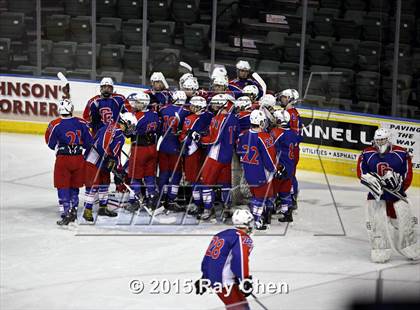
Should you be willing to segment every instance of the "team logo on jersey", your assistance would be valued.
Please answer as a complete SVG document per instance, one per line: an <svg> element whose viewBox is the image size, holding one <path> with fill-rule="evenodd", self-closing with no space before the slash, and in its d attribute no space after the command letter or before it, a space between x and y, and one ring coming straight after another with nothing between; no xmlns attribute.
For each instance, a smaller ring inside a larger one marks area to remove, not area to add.
<svg viewBox="0 0 420 310"><path fill-rule="evenodd" d="M377 172L379 176L383 176L385 175L387 171L393 171L392 166L391 168L387 162L379 162L377 165Z"/></svg>
<svg viewBox="0 0 420 310"><path fill-rule="evenodd" d="M99 112L101 116L101 120L106 124L107 124L111 123L113 119L113 115L112 110L108 107L102 107L104 108L100 108Z"/></svg>

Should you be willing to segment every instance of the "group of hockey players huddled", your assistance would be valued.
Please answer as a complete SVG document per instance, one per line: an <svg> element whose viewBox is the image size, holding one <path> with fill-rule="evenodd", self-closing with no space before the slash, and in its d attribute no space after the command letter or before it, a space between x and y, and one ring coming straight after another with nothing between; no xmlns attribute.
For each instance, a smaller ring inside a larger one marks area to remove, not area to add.
<svg viewBox="0 0 420 310"><path fill-rule="evenodd" d="M278 214L280 222L293 222L292 212L297 206L296 199L298 184L295 176L301 138L301 123L298 112L294 106L299 99L299 93L293 89L286 89L274 94L267 94L264 86L251 76L251 68L248 62L241 60L236 64L237 78L229 80L225 67L216 67L211 74L211 85L209 90L201 89L196 77L191 73L186 73L179 79L179 90L170 90L164 75L160 72L155 72L150 76L151 88L125 97L114 92L113 79L105 77L100 83L100 94L89 100L83 113L83 118L73 117L73 104L68 93L58 104L59 117L50 123L45 135L46 144L57 153L54 174L54 185L58 191L59 204L62 211L61 218L56 224L66 225L76 220L79 201L79 188L85 186L83 218L89 222L95 221L92 210L95 200L99 199L98 216L116 217L117 213L108 208L108 193L112 173L117 189L129 191L128 211L144 210L151 214L159 210L165 214L169 212L186 212L204 222L215 222L215 187L219 189L225 218L232 214L232 161L237 155L241 164L244 178L250 191L249 208L254 218L256 229L267 229L273 214ZM191 203L183 206L176 202L181 179L192 188ZM127 138L131 140L131 148L128 155L122 148Z"/></svg>

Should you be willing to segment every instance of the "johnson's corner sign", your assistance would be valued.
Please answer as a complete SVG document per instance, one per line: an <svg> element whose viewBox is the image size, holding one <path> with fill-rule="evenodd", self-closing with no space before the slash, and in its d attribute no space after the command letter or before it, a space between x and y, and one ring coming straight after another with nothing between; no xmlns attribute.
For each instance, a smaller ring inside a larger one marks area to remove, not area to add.
<svg viewBox="0 0 420 310"><path fill-rule="evenodd" d="M18 120L23 119L27 120L32 119L40 121L48 121L58 116L57 109L57 103L62 95L61 87L64 85L59 79L47 79L28 77L23 77L4 75L0 75L0 118L13 119ZM95 83L78 81L70 81L70 92L72 101L75 106L75 112L82 112L87 104L88 100L99 93L99 84ZM119 85L115 85L115 91L126 96L141 89L139 88Z"/></svg>

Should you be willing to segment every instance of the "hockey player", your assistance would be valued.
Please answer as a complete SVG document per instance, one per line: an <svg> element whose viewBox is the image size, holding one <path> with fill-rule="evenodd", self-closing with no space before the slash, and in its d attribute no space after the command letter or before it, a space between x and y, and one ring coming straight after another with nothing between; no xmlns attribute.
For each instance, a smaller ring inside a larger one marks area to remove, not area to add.
<svg viewBox="0 0 420 310"><path fill-rule="evenodd" d="M232 221L235 228L225 230L215 235L207 249L201 265L202 277L195 282L196 294L202 295L210 288L224 288L217 292L218 296L226 306L227 309L238 310L244 310L250 308L245 298L252 294L253 288L252 276L249 271L249 256L253 248L253 241L249 235L252 233L254 218L248 210L236 209L232 216Z"/></svg>
<svg viewBox="0 0 420 310"><path fill-rule="evenodd" d="M371 258L373 262L380 263L388 262L391 255L391 248L395 248L402 255L410 259L420 259L420 250L414 228L415 222L406 193L412 181L412 164L410 155L404 148L391 144L391 132L383 127L375 130L373 146L366 148L358 158L357 173L361 181L369 190L367 201L367 228L371 249ZM392 237L395 232L396 238Z"/></svg>
<svg viewBox="0 0 420 310"><path fill-rule="evenodd" d="M250 188L252 196L250 203L250 208L254 217L255 223L257 229L267 229L267 224L270 224L271 214L273 207L273 196L272 180L276 170L276 154L272 138L268 133L264 132L266 125L266 118L263 112L259 110L254 110L250 115L250 120L251 126L250 130L243 133L239 136L237 143L237 150L244 173L245 178Z"/></svg>
<svg viewBox="0 0 420 310"><path fill-rule="evenodd" d="M162 72L153 72L150 78L151 85L151 89L145 92L150 96L151 103L156 111L159 111L159 108L165 106L171 102L171 96L169 90L169 86Z"/></svg>
<svg viewBox="0 0 420 310"><path fill-rule="evenodd" d="M295 106L299 99L299 94L297 90L293 89L286 89L276 95L276 101L277 105L284 109L289 113L290 117L289 127L294 131L300 135L301 135L302 125L303 125L298 111ZM296 177L296 168L299 161L300 151L299 144L295 149L294 160L295 158L295 171L293 172L292 183L292 191L293 209L297 209L297 198L299 190L298 185L298 181Z"/></svg>
<svg viewBox="0 0 420 310"><path fill-rule="evenodd" d="M258 89L257 97L260 98L263 94L263 92L261 86L250 76L251 72L251 67L248 61L240 60L239 60L236 65L237 73L237 78L229 81L229 90L233 91L235 93L236 97L240 96L242 91L245 87L249 85L253 85L257 87Z"/></svg>
<svg viewBox="0 0 420 310"><path fill-rule="evenodd" d="M250 123L250 116L252 107L252 103L248 96L243 96L238 98L235 102L235 107L239 123L240 129L240 133L241 133L249 129L251 124Z"/></svg>
<svg viewBox="0 0 420 310"><path fill-rule="evenodd" d="M231 185L231 167L234 145L238 135L239 129L239 124L236 116L233 111L233 104L225 94L218 94L211 99L210 108L215 115L212 120L209 129L209 133L203 137L199 132L193 132L191 136L194 140L208 146L208 153L203 165L200 180L203 185L202 194L205 208L203 213L201 219L205 221L211 221L215 220L215 212L213 208L214 194L213 185L222 185L222 199L225 209L229 209L231 201L230 193Z"/></svg>
<svg viewBox="0 0 420 310"><path fill-rule="evenodd" d="M64 99L59 101L58 106L58 113L62 116L50 122L45 135L45 140L49 148L56 151L56 158L54 170L54 187L57 188L59 203L61 214L61 220L57 221L57 225L67 225L72 222L77 218L77 210L79 202L79 188L84 185L84 166L83 149L89 149L93 141L87 123L80 118L72 116L74 107L70 99Z"/></svg>
<svg viewBox="0 0 420 310"><path fill-rule="evenodd" d="M158 156L156 147L157 139L157 135L159 128L159 118L157 112L153 111L149 108L150 100L149 95L143 92L130 94L127 99L132 107L137 121L137 125L132 137L131 149L129 161L128 174L130 181L130 185L134 192L130 194L128 210L133 212L140 208L139 201L135 198L141 196L141 187L143 181L146 188L146 198L145 200L147 207L154 209L158 199L158 195L156 189L156 173Z"/></svg>
<svg viewBox="0 0 420 310"><path fill-rule="evenodd" d="M85 200L83 218L90 223L94 221L92 210L96 194L99 194L99 208L98 215L103 216L115 217L117 214L107 208L108 198L108 190L110 182L110 172L116 171L120 172L122 168L120 159L121 151L125 141L125 135L130 136L134 132L137 120L133 114L126 112L118 118L119 123L111 123L101 128L94 139L94 143L90 151L86 153L85 183L86 187L85 192Z"/></svg>
<svg viewBox="0 0 420 310"><path fill-rule="evenodd" d="M186 102L184 106L185 109L189 110L190 106L190 101L192 97L196 96L197 92L198 92L199 86L197 79L193 77L186 79L184 83L183 84L183 88L180 90L184 91L184 92L186 96Z"/></svg>
<svg viewBox="0 0 420 310"><path fill-rule="evenodd" d="M259 109L260 105L258 99L259 90L257 86L253 85L248 85L244 87L242 91L242 95L248 96L250 99L252 103L252 109L254 110Z"/></svg>
<svg viewBox="0 0 420 310"><path fill-rule="evenodd" d="M159 180L158 182L161 200L163 204L168 210L175 211L183 211L175 202L178 193L179 185L182 175L181 161L179 160L180 156L180 150L181 146L178 137L180 131L185 118L190 113L184 107L186 99L186 94L182 91L176 91L173 95L173 103L165 106L160 109L161 136L160 137L157 145L159 166Z"/></svg>
<svg viewBox="0 0 420 310"><path fill-rule="evenodd" d="M90 99L87 104L83 113L83 117L88 123L92 131L94 137L100 128L118 120L120 113L124 113L131 110L129 104L124 96L119 94L114 93L114 86L112 78L108 77L104 77L100 83L100 94Z"/></svg>
<svg viewBox="0 0 420 310"><path fill-rule="evenodd" d="M279 219L280 222L293 222L293 213L293 203L291 194L292 182L292 178L294 174L296 165L295 153L295 148L297 148L301 140L301 136L294 131L290 129L290 114L285 110L278 110L273 113L273 115L276 121L276 127L273 128L270 133L273 138L276 151L276 154L278 170L274 182L274 194L276 195L280 205L280 209L279 211L281 216Z"/></svg>
<svg viewBox="0 0 420 310"><path fill-rule="evenodd" d="M185 81L191 78L194 78L193 74L189 72L188 72L186 73L185 73L180 77L179 82L179 88L180 90L184 90L184 85Z"/></svg>
<svg viewBox="0 0 420 310"><path fill-rule="evenodd" d="M194 132L203 133L207 131L210 124L211 118L209 118L206 111L207 103L203 97L195 96L191 98L190 105L191 114L184 119L182 130L179 138L182 145L181 150L183 150L184 160L184 168L185 180L190 183L192 190L193 201L196 207L190 210L189 209L189 214L197 214L199 209L200 210L204 209L199 179L199 174L205 158L205 150L196 141L191 138L191 133Z"/></svg>

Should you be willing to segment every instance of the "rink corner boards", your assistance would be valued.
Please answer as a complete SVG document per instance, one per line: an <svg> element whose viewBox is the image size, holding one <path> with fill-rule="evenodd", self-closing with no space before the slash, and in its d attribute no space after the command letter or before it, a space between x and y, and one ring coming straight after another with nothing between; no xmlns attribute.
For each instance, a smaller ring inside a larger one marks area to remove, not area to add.
<svg viewBox="0 0 420 310"><path fill-rule="evenodd" d="M303 135L303 142L300 146L300 156L298 169L350 177L356 177L356 168L357 158L363 149L370 145L375 130L380 127L390 128L393 133L395 143L408 149L413 154L413 179L412 186L420 187L420 121L356 113L336 112L318 109L298 108L304 124ZM0 132L5 132L31 134L44 134L49 123L23 120L0 119Z"/></svg>

